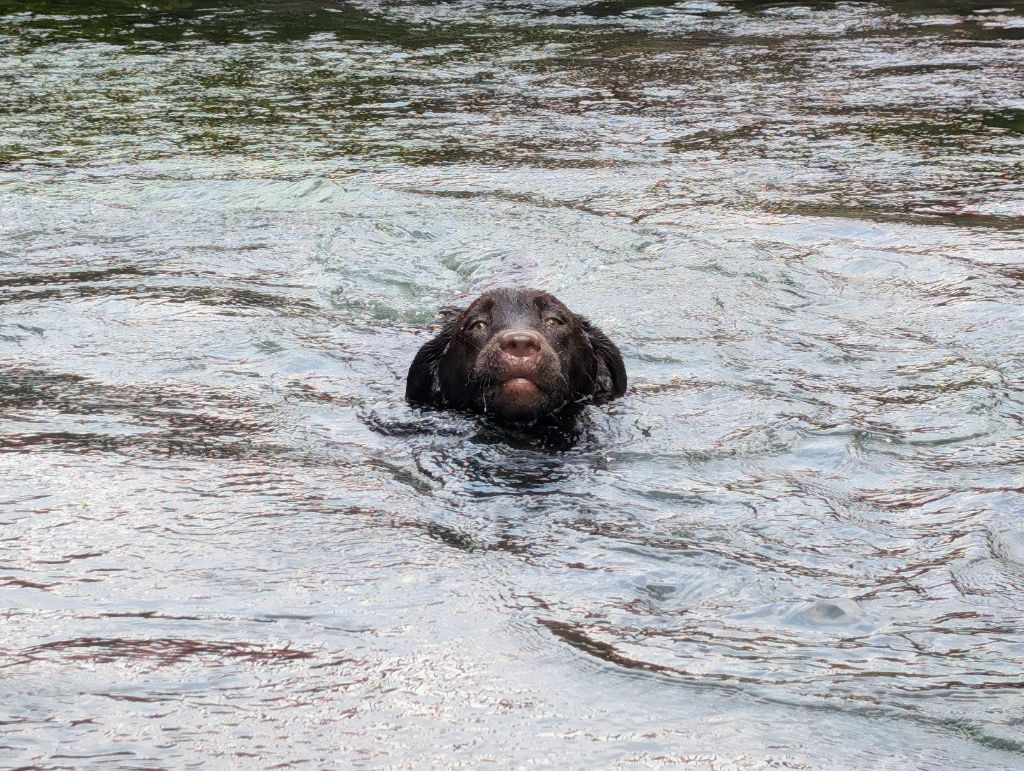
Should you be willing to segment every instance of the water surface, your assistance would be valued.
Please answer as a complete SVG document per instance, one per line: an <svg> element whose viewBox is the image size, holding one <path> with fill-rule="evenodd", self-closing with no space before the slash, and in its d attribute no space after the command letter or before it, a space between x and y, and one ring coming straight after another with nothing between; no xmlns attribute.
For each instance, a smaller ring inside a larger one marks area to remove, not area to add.
<svg viewBox="0 0 1024 771"><path fill-rule="evenodd" d="M506 2L0 2L0 602L0 759L9 766L580 767L1010 767L1024 764L1024 252L1024 3ZM605 329L624 351L633 386L625 399L587 414L575 441L553 444L497 431L468 416L413 410L402 401L405 370L439 308L501 283L547 288Z"/></svg>

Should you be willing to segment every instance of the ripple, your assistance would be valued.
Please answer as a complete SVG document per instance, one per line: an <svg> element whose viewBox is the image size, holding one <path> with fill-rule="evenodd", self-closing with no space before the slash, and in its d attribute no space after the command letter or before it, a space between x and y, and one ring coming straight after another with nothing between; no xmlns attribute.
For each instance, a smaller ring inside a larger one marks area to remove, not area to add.
<svg viewBox="0 0 1024 771"><path fill-rule="evenodd" d="M885 2L824 4L609 0L303 3L216 7L193 2L34 1L0 11L0 521L0 665L5 673L0 740L13 765L250 766L257 764L388 766L596 766L1013 768L1020 765L1020 610L1024 585L1021 310L1020 15L1013 7ZM408 362L444 312L496 284L531 284L554 292L604 328L625 352L632 389L622 400L586 411L575 431L514 431L476 416L412 408L401 398Z"/></svg>

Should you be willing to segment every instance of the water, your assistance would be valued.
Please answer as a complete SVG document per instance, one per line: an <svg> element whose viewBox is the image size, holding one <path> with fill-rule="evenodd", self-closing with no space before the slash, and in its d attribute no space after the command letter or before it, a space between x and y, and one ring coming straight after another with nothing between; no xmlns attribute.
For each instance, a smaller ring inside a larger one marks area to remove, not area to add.
<svg viewBox="0 0 1024 771"><path fill-rule="evenodd" d="M1024 346L1024 3L444 2L30 2L0 2L0 602L0 757L3 766L588 767L1009 767L1024 764ZM633 387L625 399L587 413L578 438L555 444L497 432L467 416L411 410L402 400L405 369L440 307L501 283L547 288L604 328L624 351Z"/></svg>

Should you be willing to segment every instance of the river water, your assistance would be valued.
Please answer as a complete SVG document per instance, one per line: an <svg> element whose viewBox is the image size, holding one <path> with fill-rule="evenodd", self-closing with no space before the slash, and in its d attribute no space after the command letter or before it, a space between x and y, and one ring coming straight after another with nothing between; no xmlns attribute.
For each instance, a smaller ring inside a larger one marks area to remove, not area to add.
<svg viewBox="0 0 1024 771"><path fill-rule="evenodd" d="M1024 745L1024 3L808 3L516 0L429 2L0 1L0 765L44 767L548 767L843 768L1021 767ZM557 443L498 431L468 416L415 410L403 403L404 372L441 306L510 283L550 289L620 343L632 381L627 397L586 414L578 435Z"/></svg>

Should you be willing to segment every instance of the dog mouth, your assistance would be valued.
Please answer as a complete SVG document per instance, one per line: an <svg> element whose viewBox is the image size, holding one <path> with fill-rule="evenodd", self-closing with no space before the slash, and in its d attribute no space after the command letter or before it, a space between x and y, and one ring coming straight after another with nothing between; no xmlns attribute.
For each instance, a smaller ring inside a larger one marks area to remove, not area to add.
<svg viewBox="0 0 1024 771"><path fill-rule="evenodd" d="M498 414L525 419L539 411L546 402L546 394L531 378L521 375L516 375L506 378L495 384L484 393L486 411L492 411Z"/></svg>
<svg viewBox="0 0 1024 771"><path fill-rule="evenodd" d="M526 398L540 394L540 389L533 381L526 377L522 376L515 376L505 380L497 386L496 391L506 395Z"/></svg>
<svg viewBox="0 0 1024 771"><path fill-rule="evenodd" d="M556 376L557 359L553 352L527 357L515 357L496 350L486 352L480 359L474 373L481 388L482 407L484 412L518 421L528 421L550 409L559 392Z"/></svg>

